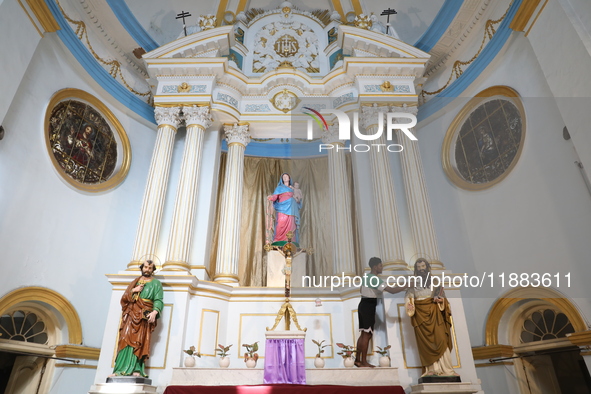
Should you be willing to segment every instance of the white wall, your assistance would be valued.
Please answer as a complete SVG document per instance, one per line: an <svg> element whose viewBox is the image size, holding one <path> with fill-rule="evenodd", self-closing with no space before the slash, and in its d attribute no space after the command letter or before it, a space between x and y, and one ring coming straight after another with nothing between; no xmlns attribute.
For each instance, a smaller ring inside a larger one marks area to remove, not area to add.
<svg viewBox="0 0 591 394"><path fill-rule="evenodd" d="M589 128L591 117L589 92L591 88L591 82L588 71L591 67L591 39L588 32L589 26L585 24L591 14L591 7L588 2L584 2L577 0L555 0L548 2L527 37L530 41L552 93L557 99L558 107L565 123L568 128L580 159L587 169L587 176L591 181L591 135Z"/></svg>
<svg viewBox="0 0 591 394"><path fill-rule="evenodd" d="M2 93L0 96L0 124L2 124L4 118L21 82L23 76L37 45L41 39L41 36L17 0L12 0L6 2L0 1L0 52L2 55L2 62L0 76L0 85L2 88Z"/></svg>
<svg viewBox="0 0 591 394"><path fill-rule="evenodd" d="M104 325L107 314L111 288L104 274L125 269L131 255L147 174L155 137L155 126L134 119L126 115L127 110L96 85L85 81L88 77L61 43L56 34L48 34L40 43L29 65L4 121L6 136L0 143L0 241L0 253L2 264L0 282L1 296L21 286L42 286L60 293L72 303L81 318L84 346L101 347ZM132 162L128 176L119 187L101 194L86 194L72 188L58 174L51 162L45 141L44 118L48 103L53 94L62 88L76 88L89 92L106 104L122 124L130 140L132 152ZM94 373L76 369L61 372L56 368L57 387L67 387L84 382L85 387L90 387Z"/></svg>
<svg viewBox="0 0 591 394"><path fill-rule="evenodd" d="M571 142L562 139L563 120L528 40L521 34L514 34L504 49L463 95L470 97L490 86L505 85L512 87L522 96L526 113L527 125L524 149L517 165L505 180L487 190L475 192L462 190L451 183L443 172L441 161L441 147L447 128L468 99L458 98L438 113L419 124L420 146L439 244L444 264L454 272L474 274L491 273L571 273L572 282L570 289L562 282L558 290L575 301L586 316L591 312L587 299L589 294L583 280L591 274L591 268L586 262L591 248L587 238L591 231L591 198L577 167L573 163L576 158ZM495 299L510 289L506 283L503 289L498 281L493 289L462 289L472 346L484 345L484 327L488 312Z"/></svg>

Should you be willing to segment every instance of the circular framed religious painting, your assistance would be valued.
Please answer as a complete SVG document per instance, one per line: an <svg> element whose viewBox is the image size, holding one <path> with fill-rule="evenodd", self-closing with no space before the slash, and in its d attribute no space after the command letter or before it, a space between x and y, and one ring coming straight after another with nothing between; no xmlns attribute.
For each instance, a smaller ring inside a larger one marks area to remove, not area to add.
<svg viewBox="0 0 591 394"><path fill-rule="evenodd" d="M495 86L482 91L467 104L458 114L451 124L444 139L442 150L442 159L443 167L449 179L458 187L468 190L481 190L486 189L502 181L511 171L517 163L523 148L525 136L526 122L524 108L517 92L509 87L501 86Z"/></svg>
<svg viewBox="0 0 591 394"><path fill-rule="evenodd" d="M113 188L123 181L128 172L131 160L131 152L129 140L122 126L113 114L100 100L88 93L77 89L65 89L56 93L52 98L48 106L45 118L45 136L48 152L57 171L66 182L78 189L90 192L98 192L108 190Z"/></svg>

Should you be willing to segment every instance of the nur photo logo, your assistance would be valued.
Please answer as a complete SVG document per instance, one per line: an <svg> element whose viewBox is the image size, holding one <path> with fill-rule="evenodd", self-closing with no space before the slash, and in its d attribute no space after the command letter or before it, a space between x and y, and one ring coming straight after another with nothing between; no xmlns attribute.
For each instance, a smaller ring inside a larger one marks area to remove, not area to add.
<svg viewBox="0 0 591 394"><path fill-rule="evenodd" d="M335 115L338 122L338 134L339 140L346 141L351 140L351 122L348 114L343 111L332 109L325 109L318 111L309 107L302 107L306 112L302 112L310 117L307 122L307 140L313 140L313 127L314 121L326 133L329 129L329 125L323 115ZM417 117L413 114L402 112L390 112L386 114L386 141L393 141L393 130L401 130L411 141L417 141L416 136L409 130L417 125ZM384 148L391 152L401 152L404 147L400 144L369 144L360 143L347 146L342 146L330 144L319 144L319 151L334 149L339 150L345 150L359 152L366 152L373 148L379 150ZM359 128L359 112L353 112L353 130L355 137L363 141L374 141L380 139L384 132L384 116L380 113L378 114L377 129L374 134L362 134ZM394 119L410 119L409 123L394 123Z"/></svg>

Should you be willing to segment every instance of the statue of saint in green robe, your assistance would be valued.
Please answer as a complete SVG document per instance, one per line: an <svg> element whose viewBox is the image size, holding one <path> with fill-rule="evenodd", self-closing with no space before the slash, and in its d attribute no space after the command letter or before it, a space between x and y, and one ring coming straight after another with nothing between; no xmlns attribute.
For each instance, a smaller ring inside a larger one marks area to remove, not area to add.
<svg viewBox="0 0 591 394"><path fill-rule="evenodd" d="M145 360L149 358L149 352L152 333L156 327L156 319L160 317L163 306L163 288L160 281L153 278L154 264L144 262L140 267L143 275L132 281L121 298L122 314L115 366L113 375L126 376L130 375L148 377L145 371Z"/></svg>

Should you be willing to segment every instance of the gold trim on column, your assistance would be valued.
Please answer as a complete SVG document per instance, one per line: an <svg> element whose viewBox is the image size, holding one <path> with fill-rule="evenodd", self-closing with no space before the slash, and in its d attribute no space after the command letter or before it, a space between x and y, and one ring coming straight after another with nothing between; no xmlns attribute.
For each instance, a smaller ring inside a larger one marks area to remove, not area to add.
<svg viewBox="0 0 591 394"><path fill-rule="evenodd" d="M162 270L167 271L181 271L186 272L184 271L189 271L191 267L189 263L185 261L165 261L165 262L162 267ZM169 268L169 266L180 266L184 268Z"/></svg>
<svg viewBox="0 0 591 394"><path fill-rule="evenodd" d="M560 311L566 315L576 332L586 332L588 328L584 320L579 312L572 302L563 295L552 289L548 288L535 288L529 287L527 288L516 288L506 293L494 303L489 312L486 320L485 333L485 342L487 346L498 345L498 334L500 322L503 316L510 306L517 302L525 299L542 300L556 306Z"/></svg>
<svg viewBox="0 0 591 394"><path fill-rule="evenodd" d="M34 21L29 12L22 3L21 0L18 0L18 2L21 7L37 31L40 36L43 37L43 33L39 29L36 22Z"/></svg>
<svg viewBox="0 0 591 394"><path fill-rule="evenodd" d="M514 355L513 346L507 345L493 345L489 346L472 347L472 352L474 360L487 360L493 358L498 358L511 357Z"/></svg>
<svg viewBox="0 0 591 394"><path fill-rule="evenodd" d="M519 95L514 89L506 86L493 86L482 91L469 101L459 112L451 123L447 131L443 141L441 154L442 158L442 164L444 171L451 182L462 189L472 191L478 191L487 189L497 184L506 178L512 171L519 161L520 156L523 150L526 132L526 116L524 108ZM454 158L455 144L462 126L467 120L474 110L491 98L499 96L511 102L518 110L521 116L522 127L520 144L517 152L510 165L503 173L493 180L489 182L480 184L474 184L465 180L457 171Z"/></svg>
<svg viewBox="0 0 591 394"><path fill-rule="evenodd" d="M187 124L186 127L187 129L191 127L194 127L199 128L203 131L206 131L206 129L202 124L196 123L190 123L192 124Z"/></svg>
<svg viewBox="0 0 591 394"><path fill-rule="evenodd" d="M240 0L236 11L236 14L241 13L239 12L245 11L248 1L249 0Z"/></svg>
<svg viewBox="0 0 591 394"><path fill-rule="evenodd" d="M541 0L528 0L522 2L513 19L511 22L509 27L513 30L522 32L524 30L539 4Z"/></svg>
<svg viewBox="0 0 591 394"><path fill-rule="evenodd" d="M341 18L341 20L344 24L346 22L345 17L344 11L341 3L340 0L332 0L332 4L335 11L336 11L340 14Z"/></svg>
<svg viewBox="0 0 591 394"><path fill-rule="evenodd" d="M68 328L69 342L72 344L82 344L82 329L79 317L73 305L64 297L60 294L52 290L41 287L32 286L15 290L7 294L0 299L0 315L4 314L8 308L27 301L33 301L45 303L55 308L61 314L65 321Z"/></svg>
<svg viewBox="0 0 591 394"><path fill-rule="evenodd" d="M121 183L126 177L129 171L132 156L130 143L124 128L107 106L103 104L100 100L89 93L78 89L68 88L59 91L53 95L47 107L44 124L44 136L48 153L50 159L56 170L66 182L77 189L88 192L101 192L113 189ZM117 153L122 155L122 160L119 168L107 181L97 184L84 184L75 180L65 173L55 158L49 138L49 123L53 109L59 102L71 99L84 101L95 108L110 124L117 135L121 143L121 149L117 149Z"/></svg>
<svg viewBox="0 0 591 394"><path fill-rule="evenodd" d="M46 32L54 32L61 29L59 25L55 19L49 8L44 0L25 0Z"/></svg>
<svg viewBox="0 0 591 394"><path fill-rule="evenodd" d="M224 281L220 281L217 279L221 278L234 279L237 281L239 281L239 279L237 275L229 274L216 274L213 279L214 282L221 282L234 283L234 282L230 280Z"/></svg>
<svg viewBox="0 0 591 394"><path fill-rule="evenodd" d="M402 260L395 260L391 261L383 262L383 266L384 270L391 267L394 268L401 268L409 271L413 271L406 261Z"/></svg>
<svg viewBox="0 0 591 394"><path fill-rule="evenodd" d="M100 353L101 348L96 348L84 346L64 345L60 345L55 348L55 356L63 358L70 358L85 359L98 360Z"/></svg>
<svg viewBox="0 0 591 394"><path fill-rule="evenodd" d="M359 0L351 0L351 1L354 11L356 14L357 15L363 14L363 10Z"/></svg>
<svg viewBox="0 0 591 394"><path fill-rule="evenodd" d="M224 16L226 12L226 9L228 4L228 0L221 0L218 6L218 7L216 15L216 26L222 26Z"/></svg>
<svg viewBox="0 0 591 394"><path fill-rule="evenodd" d="M525 33L525 37L527 37L529 34L531 30L537 21L537 20L545 8L548 2L548 0L545 0L545 2L540 9L540 10L536 15L536 16L533 21L530 25L528 29Z"/></svg>
<svg viewBox="0 0 591 394"><path fill-rule="evenodd" d="M170 127L176 133L178 131L176 127L170 124L166 123L163 123L159 125L158 126L157 128L158 130L165 127Z"/></svg>

